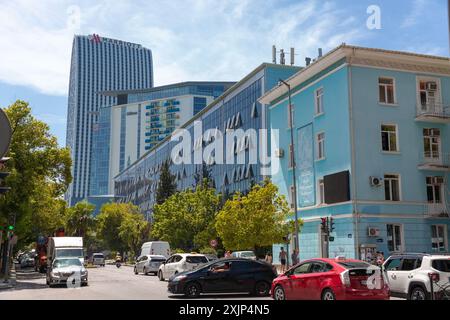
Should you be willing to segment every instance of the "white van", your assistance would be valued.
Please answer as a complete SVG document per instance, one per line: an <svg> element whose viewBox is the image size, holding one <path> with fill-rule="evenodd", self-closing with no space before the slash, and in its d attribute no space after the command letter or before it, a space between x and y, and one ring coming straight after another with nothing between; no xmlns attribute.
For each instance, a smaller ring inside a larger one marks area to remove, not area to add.
<svg viewBox="0 0 450 320"><path fill-rule="evenodd" d="M161 255L165 257L167 260L171 255L170 246L168 242L162 241L155 241L151 242L147 242L143 244L141 248L141 252L140 256L153 255Z"/></svg>

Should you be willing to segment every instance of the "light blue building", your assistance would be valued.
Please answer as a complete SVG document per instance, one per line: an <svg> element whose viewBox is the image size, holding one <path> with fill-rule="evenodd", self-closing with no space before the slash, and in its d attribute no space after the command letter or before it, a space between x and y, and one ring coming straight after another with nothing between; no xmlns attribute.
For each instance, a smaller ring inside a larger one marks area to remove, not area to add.
<svg viewBox="0 0 450 320"><path fill-rule="evenodd" d="M294 139L297 185L298 215L304 222L300 235L300 259L324 256L343 256L369 259L373 251L383 251L385 256L399 252L448 252L450 195L449 190L450 155L450 64L448 58L349 46L344 44L314 62L288 79L294 108ZM259 100L269 105L270 128L279 130L279 143L272 141L272 147L278 149L275 153L280 157L281 169L271 177L282 193L292 199L292 173L290 157L290 137L287 86L283 85L275 88ZM322 217L334 218L335 228L329 240L321 227ZM274 261L278 260L279 245L274 245Z"/></svg>

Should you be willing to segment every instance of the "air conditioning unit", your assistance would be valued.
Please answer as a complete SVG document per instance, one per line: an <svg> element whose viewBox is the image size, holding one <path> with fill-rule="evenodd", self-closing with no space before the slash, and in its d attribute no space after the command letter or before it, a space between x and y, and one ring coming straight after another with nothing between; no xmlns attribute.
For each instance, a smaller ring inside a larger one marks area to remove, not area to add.
<svg viewBox="0 0 450 320"><path fill-rule="evenodd" d="M378 187L382 186L383 182L383 178L379 177L371 176L370 178L370 182L371 186Z"/></svg>
<svg viewBox="0 0 450 320"><path fill-rule="evenodd" d="M279 158L283 158L284 156L284 150L282 149L276 149L275 152L275 156Z"/></svg>
<svg viewBox="0 0 450 320"><path fill-rule="evenodd" d="M427 82L426 87L428 92L429 91L437 91L438 87L436 82Z"/></svg>
<svg viewBox="0 0 450 320"><path fill-rule="evenodd" d="M376 237L380 236L380 230L376 228L370 228L369 226L368 231L368 236L371 237Z"/></svg>

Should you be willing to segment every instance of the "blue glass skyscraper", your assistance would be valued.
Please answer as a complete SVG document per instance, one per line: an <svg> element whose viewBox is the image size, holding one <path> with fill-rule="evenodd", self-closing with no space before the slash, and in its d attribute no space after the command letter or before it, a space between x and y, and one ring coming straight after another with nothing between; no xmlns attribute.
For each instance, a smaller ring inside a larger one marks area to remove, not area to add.
<svg viewBox="0 0 450 320"><path fill-rule="evenodd" d="M66 195L70 206L88 197L91 162L93 125L98 121L98 113L100 106L116 104L115 97L111 97L99 95L100 91L145 89L153 87L153 77L152 52L138 44L131 43L113 39L101 38L97 35L86 36L76 35L73 42L68 104L67 145L71 149L73 181Z"/></svg>

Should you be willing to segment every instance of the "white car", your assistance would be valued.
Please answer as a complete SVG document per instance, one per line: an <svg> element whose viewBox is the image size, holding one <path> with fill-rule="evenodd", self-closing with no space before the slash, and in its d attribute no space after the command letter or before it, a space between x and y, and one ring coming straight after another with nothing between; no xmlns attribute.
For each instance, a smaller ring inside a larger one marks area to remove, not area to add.
<svg viewBox="0 0 450 320"><path fill-rule="evenodd" d="M252 251L237 251L232 253L232 257L237 258L243 258L247 259L256 260L256 256L254 252Z"/></svg>
<svg viewBox="0 0 450 320"><path fill-rule="evenodd" d="M134 267L134 272L136 275L140 273L144 273L146 275L149 273L154 273L152 274L157 275L160 265L166 261L165 257L161 255L145 255L138 258Z"/></svg>
<svg viewBox="0 0 450 320"><path fill-rule="evenodd" d="M94 265L105 266L105 258L103 253L94 253L92 257L92 264Z"/></svg>
<svg viewBox="0 0 450 320"><path fill-rule="evenodd" d="M442 289L446 287L447 295L450 294L450 289L449 285L450 277L450 256L442 255L414 254L400 254L389 257L384 263L382 268L392 296L406 298L412 300L427 300L432 298L431 293L431 278L434 279L433 291L434 295L434 299L442 299L446 297Z"/></svg>
<svg viewBox="0 0 450 320"><path fill-rule="evenodd" d="M159 267L158 276L160 281L167 279L176 274L184 272L193 270L209 262L206 256L202 254L174 254L166 261Z"/></svg>

